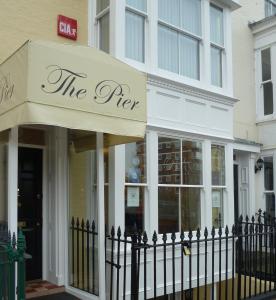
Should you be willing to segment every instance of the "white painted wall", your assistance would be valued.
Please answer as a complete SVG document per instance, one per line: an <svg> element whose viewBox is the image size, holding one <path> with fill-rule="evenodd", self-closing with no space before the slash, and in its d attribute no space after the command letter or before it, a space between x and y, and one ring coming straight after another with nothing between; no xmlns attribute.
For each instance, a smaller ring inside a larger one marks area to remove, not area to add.
<svg viewBox="0 0 276 300"><path fill-rule="evenodd" d="M256 125L256 108L255 85L255 76L254 71L255 65L254 58L254 41L251 29L249 28L248 23L258 21L264 17L264 0L239 0L242 7L232 13L232 19L233 63L234 96L234 97L240 100L235 106L234 111L234 137L245 139L258 142L258 135Z"/></svg>
<svg viewBox="0 0 276 300"><path fill-rule="evenodd" d="M167 84L164 80L153 80L149 79L147 99L148 99L148 125L156 127L164 128L185 133L200 135L205 135L220 138L229 139L233 139L233 109L234 101L231 99L226 99L217 95L207 93L206 91L199 92L198 90L193 90L182 85Z"/></svg>

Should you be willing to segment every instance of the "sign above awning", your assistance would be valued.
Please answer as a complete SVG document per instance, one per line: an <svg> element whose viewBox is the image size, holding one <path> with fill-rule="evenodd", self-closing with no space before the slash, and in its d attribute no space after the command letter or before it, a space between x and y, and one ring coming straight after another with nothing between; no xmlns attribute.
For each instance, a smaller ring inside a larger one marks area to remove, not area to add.
<svg viewBox="0 0 276 300"><path fill-rule="evenodd" d="M57 44L52 42L38 41L28 41L4 62L0 66L0 131L20 125L33 124L40 124L58 126L73 129L108 133L114 135L134 137L144 137L146 125L146 75L140 72L105 53L94 48L82 46Z"/></svg>

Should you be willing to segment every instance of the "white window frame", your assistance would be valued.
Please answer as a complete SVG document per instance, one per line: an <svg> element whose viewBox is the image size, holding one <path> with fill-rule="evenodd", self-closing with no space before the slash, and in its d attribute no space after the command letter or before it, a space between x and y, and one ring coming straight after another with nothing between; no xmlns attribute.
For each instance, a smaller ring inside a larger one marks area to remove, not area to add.
<svg viewBox="0 0 276 300"><path fill-rule="evenodd" d="M211 32L210 35L210 72L209 76L210 80L210 85L214 88L220 90L224 89L226 86L226 78L225 74L226 68L226 58L227 54L226 49L227 29L227 27L225 9L213 1L210 1L209 8L209 16L210 20L209 25L210 27L211 21L211 16L210 12L211 6L212 6L222 11L223 21L223 45L220 45L211 41ZM217 49L220 50L221 56L221 85L219 86L212 84L212 80L211 73L212 75L211 55L211 51L212 47Z"/></svg>
<svg viewBox="0 0 276 300"><path fill-rule="evenodd" d="M96 0L95 1L95 6L94 4L95 12L95 18L96 36L96 45L99 50L100 48L100 22L101 18L102 18L108 14L109 14L109 25L110 23L110 4L104 9L98 13L97 12L97 4ZM109 53L110 51L110 27L109 29Z"/></svg>
<svg viewBox="0 0 276 300"><path fill-rule="evenodd" d="M145 148L146 162L146 182L142 183L130 183L126 182L126 178L124 176L124 194L125 196L126 188L129 187L140 187L138 188L144 187L144 202L143 221L144 219L143 228L144 226L143 230L147 231L148 227L145 210L147 206L148 198L149 190L148 192L149 184L148 186L149 176L148 157L149 157L148 154L150 150L148 148L149 141L148 140L149 138L147 133L144 138L146 146ZM125 205L124 217L126 214L126 209L127 207ZM124 163L124 175L125 173L125 161ZM124 197L124 201L126 200Z"/></svg>
<svg viewBox="0 0 276 300"><path fill-rule="evenodd" d="M265 9L264 7L265 13L265 17L269 17L275 15L276 11L276 1L274 0L264 0L265 2ZM268 5L269 7L269 12L267 9ZM273 13L273 10L275 10L275 13Z"/></svg>
<svg viewBox="0 0 276 300"><path fill-rule="evenodd" d="M221 143L214 141L212 141L211 144L211 200L212 208L213 210L213 205L212 200L213 190L222 190L222 198L223 196L222 203L222 222L221 227L224 228L226 224L226 216L227 216L225 212L226 205L227 191L227 165L226 167L227 161L227 153L226 144ZM224 164L225 170L224 168L225 176L225 180L224 185L213 185L212 178L212 148L213 144L215 146L220 146L224 147ZM213 221L213 213L211 210L211 218Z"/></svg>
<svg viewBox="0 0 276 300"><path fill-rule="evenodd" d="M262 106L261 104L262 109L261 113L263 116L263 118L269 118L275 114L274 101L274 96L275 96L274 92L274 88L272 74L272 53L272 49L271 47L267 47L260 50L260 78L261 82L260 86L261 92L261 96ZM272 114L269 114L265 115L264 112L264 88L263 88L266 83L270 83L270 82L272 83L273 101L273 110ZM263 81L262 78L262 52L268 49L269 49L270 49L270 62L271 62L270 66L271 78L268 80Z"/></svg>
<svg viewBox="0 0 276 300"><path fill-rule="evenodd" d="M276 49L276 45L272 44L270 45L261 45L261 47L256 50L255 57L255 67L256 71L255 73L256 83L255 87L256 95L256 119L257 123L273 120L276 118L276 99L275 101L276 93L276 85L275 83L276 73L273 67L271 67L271 80L273 87L273 114L265 115L264 114L264 106L263 87L263 83L270 82L268 81L263 82L262 79L262 54L261 56L262 51L267 49L270 48L271 58L271 66L274 66L273 65L276 60L276 54L274 53Z"/></svg>
<svg viewBox="0 0 276 300"><path fill-rule="evenodd" d="M201 32L201 36L200 36L182 28L169 23L159 18L158 10L158 6L157 8L157 46L158 44L158 40L159 38L158 33L158 29L160 25L177 33L178 39L178 47L179 45L179 39L180 35L196 40L198 43L198 78L192 78L181 74L180 75L179 68L177 73L169 70L163 69L159 67L158 58L156 62L157 64L157 68L158 72L162 74L162 73L167 77L171 77L171 75L176 76L180 78L184 78L192 82L196 82L197 83L202 81L202 77L203 47L204 45L203 40L203 36L204 32L203 27L203 23L204 17L203 19L204 11L204 0L201 0ZM159 56L158 47L158 46L157 47L157 57ZM180 54L179 53L179 46L178 48L178 57L179 59ZM178 60L178 68L180 65L180 61Z"/></svg>
<svg viewBox="0 0 276 300"><path fill-rule="evenodd" d="M204 230L203 226L205 225L204 213L203 211L205 207L203 204L204 204L205 190L206 185L205 187L204 171L205 165L204 144L204 140L200 139L201 138L195 139L189 137L173 135L169 135L162 133L158 133L158 140L161 136L161 138L165 138L176 139L180 140L180 146L179 153L182 153L182 142L185 141L197 142L201 143L202 155L202 184L200 185L194 185L182 184L183 180L183 173L182 164L183 160L182 159L183 155L180 155L180 182L179 184L175 184L159 183L159 171L157 175L158 189L157 200L158 206L159 204L159 187L167 187L171 188L173 187L181 189L182 188L196 188L200 189L200 205L201 209L200 216L200 230L202 231ZM181 230L181 193L179 193L178 206L178 220L179 224L178 232L182 231ZM159 151L160 149L158 144L158 151L157 155L159 156ZM158 225L159 223L159 213L157 216L158 220ZM158 171L159 169L159 159L158 161ZM195 232L196 230L192 231Z"/></svg>
<svg viewBox="0 0 276 300"><path fill-rule="evenodd" d="M272 158L273 166L273 190L266 190L265 183L265 174L263 170L263 177L262 184L263 188L264 204L264 208L265 212L267 210L266 195L271 194L273 194L275 198L275 156L273 152L271 153L267 153L262 156L262 159L265 160L265 158ZM276 203L276 198L275 201Z"/></svg>
<svg viewBox="0 0 276 300"><path fill-rule="evenodd" d="M140 68L144 68L144 67L148 62L148 52L147 48L148 44L148 40L147 36L149 19L148 15L148 11L149 7L148 1L152 1L150 0L146 0L146 10L145 12L131 6L126 3L125 8L125 12L124 19L126 23L126 13L129 12L144 18L144 50L143 48L144 53L143 54L144 60L143 62L127 57L126 52L126 45L127 41L126 39L126 35L125 33L124 40L124 56L127 61L129 61L129 63L133 65L137 64Z"/></svg>

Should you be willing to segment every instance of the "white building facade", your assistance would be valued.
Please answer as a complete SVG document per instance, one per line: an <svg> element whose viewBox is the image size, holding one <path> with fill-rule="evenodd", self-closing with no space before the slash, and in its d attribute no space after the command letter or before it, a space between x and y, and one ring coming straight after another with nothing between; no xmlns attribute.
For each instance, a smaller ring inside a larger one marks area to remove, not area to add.
<svg viewBox="0 0 276 300"><path fill-rule="evenodd" d="M148 109L148 118L147 135L144 142L115 147L109 151L109 218L108 223L129 230L134 225L151 233L157 229L159 233L201 228L234 223L233 182L233 107L236 100L233 96L231 14L232 10L239 7L237 1L209 1L205 0L187 1L130 1L91 1L91 45L96 46L146 73L148 77L147 95ZM131 201L131 196L138 199Z"/></svg>
<svg viewBox="0 0 276 300"><path fill-rule="evenodd" d="M245 0L240 3L242 7L233 14L233 42L234 96L239 98L240 102L236 105L234 113L234 135L237 140L243 143L244 152L236 150L235 155L240 172L237 187L237 197L239 204L238 210L243 214L253 215L260 209L267 212L270 216L275 217L275 197L274 193L275 179L275 127L274 123L275 115L275 106L273 98L274 92L273 80L274 76L273 65L275 65L274 59L275 27L275 1L271 0L267 0L249 1ZM247 156L246 160L240 159L240 155ZM245 163L246 169L242 170ZM237 47L242 43L243 47Z"/></svg>

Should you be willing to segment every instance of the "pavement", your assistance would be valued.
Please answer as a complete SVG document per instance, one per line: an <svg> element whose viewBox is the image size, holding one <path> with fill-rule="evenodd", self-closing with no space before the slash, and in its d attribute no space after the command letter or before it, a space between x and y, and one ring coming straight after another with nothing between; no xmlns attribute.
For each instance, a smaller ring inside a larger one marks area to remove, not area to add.
<svg viewBox="0 0 276 300"><path fill-rule="evenodd" d="M79 300L79 298L75 298L77 297L71 295L67 293L61 293L57 294L45 296L34 298L31 299L33 300Z"/></svg>

